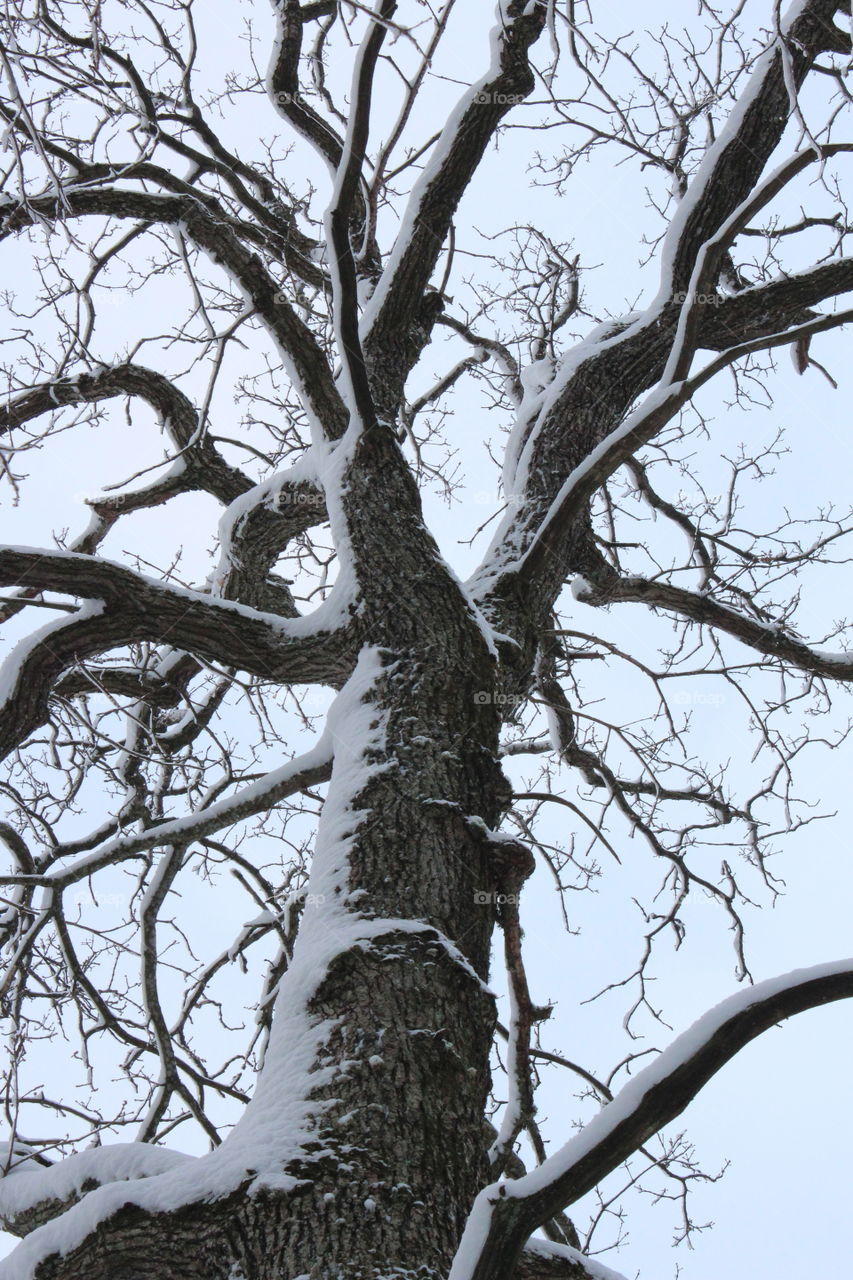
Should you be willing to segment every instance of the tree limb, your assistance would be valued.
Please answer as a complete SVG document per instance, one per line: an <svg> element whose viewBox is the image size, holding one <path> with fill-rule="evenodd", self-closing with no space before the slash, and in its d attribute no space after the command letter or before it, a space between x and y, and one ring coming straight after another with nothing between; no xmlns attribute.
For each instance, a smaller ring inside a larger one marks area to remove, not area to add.
<svg viewBox="0 0 853 1280"><path fill-rule="evenodd" d="M803 970L763 982L720 1003L677 1039L652 1064L637 1074L569 1143L524 1178L487 1187L478 1196L449 1280L501 1280L518 1260L525 1241L536 1228L588 1192L666 1124L680 1114L709 1080L753 1039L788 1017L853 995L853 959Z"/></svg>

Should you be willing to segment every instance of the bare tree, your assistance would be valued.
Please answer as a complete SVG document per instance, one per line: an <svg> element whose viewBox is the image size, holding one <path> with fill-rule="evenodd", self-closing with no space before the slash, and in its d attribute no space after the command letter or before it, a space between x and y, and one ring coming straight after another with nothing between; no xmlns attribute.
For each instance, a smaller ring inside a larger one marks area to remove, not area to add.
<svg viewBox="0 0 853 1280"><path fill-rule="evenodd" d="M3 619L20 640L4 667L2 876L3 1002L11 1027L0 1217L22 1240L2 1276L259 1280L299 1277L583 1277L597 1270L567 1211L628 1160L629 1181L658 1176L680 1202L700 1170L682 1140L647 1145L745 1044L784 1017L853 994L853 965L837 962L744 988L656 1057L633 1053L602 1080L581 1045L558 1053L523 968L521 888L539 862L570 895L637 836L655 873L636 968L624 980L631 1027L656 1013L646 984L660 939L682 937L688 895L706 895L734 932L740 977L748 978L741 909L756 885L777 891L766 857L775 833L800 825L792 766L809 746L842 742L803 718L853 680L844 623L813 643L796 629L801 574L845 559L851 513L828 508L766 527L751 481L772 467L778 441L743 448L719 483L692 461L715 430L702 416L702 388L723 373L740 409L772 390L777 349L792 349L798 372L821 376L812 340L853 318L836 300L853 286L842 178L848 153L850 2L807 0L727 11L701 0L691 25L625 34L637 19L573 0L500 0L494 22L441 2L286 0L202 10L190 0L6 0L1 50L5 136L0 221L9 267L3 479L15 499L68 432L99 447L119 481L88 501L89 523L46 546L2 548ZM618 298L596 298L591 266L549 226L519 222L479 236L468 199L512 130L524 136L535 174L571 231L576 170L603 155L649 189L658 239L638 246L638 296L656 272L652 301L623 314ZM503 471L483 516L492 540L464 584L445 560L423 513L426 494L471 494L455 454L463 434L486 443ZM754 734L755 761L736 776L711 762L675 696L683 676L735 693ZM603 1106L550 1156L536 1120L536 1085L551 1065ZM178 545L220 505L214 570L183 581ZM600 681L625 668L651 697L649 714L629 719L597 704ZM502 934L511 1016L501 1024L487 976L495 926ZM616 639L606 620L630 602L659 651ZM68 1092L55 1098L40 1082L58 1045L67 1056ZM238 930L224 948L203 915L213 901Z"/></svg>

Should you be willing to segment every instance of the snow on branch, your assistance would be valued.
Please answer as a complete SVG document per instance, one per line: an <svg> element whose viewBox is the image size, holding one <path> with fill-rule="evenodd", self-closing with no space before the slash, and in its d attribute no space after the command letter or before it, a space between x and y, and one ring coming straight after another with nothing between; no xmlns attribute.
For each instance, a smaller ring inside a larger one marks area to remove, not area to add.
<svg viewBox="0 0 853 1280"><path fill-rule="evenodd" d="M354 642L346 616L335 593L308 618L287 619L155 580L113 562L87 555L16 547L0 548L0 582L83 596L88 602L69 620L49 625L20 643L7 660L0 688L0 704L5 708L0 731L0 754L7 752L43 721L52 685L73 663L132 641L164 642L202 657L264 677L294 683L343 683L354 660Z"/></svg>
<svg viewBox="0 0 853 1280"><path fill-rule="evenodd" d="M237 468L227 464L206 436L199 437L198 413L190 400L168 377L153 369L129 361L103 367L92 373L84 372L76 376L58 379L31 388L0 405L0 430L11 430L45 413L55 413L60 406L95 403L118 396L139 397L150 405L168 432L184 464L183 486L204 488L225 503L229 503L250 487L253 482ZM122 494L120 501L124 508L134 495Z"/></svg>
<svg viewBox="0 0 853 1280"><path fill-rule="evenodd" d="M128 1143L104 1146L76 1153L58 1163L45 1166L31 1157L20 1158L17 1143L8 1161L4 1161L5 1172L0 1177L0 1224L3 1230L22 1237L61 1214L95 1188L106 1184L147 1178L193 1162L194 1158L179 1152L143 1143ZM0 1144L8 1150L9 1144Z"/></svg>
<svg viewBox="0 0 853 1280"><path fill-rule="evenodd" d="M367 352L378 351L387 345L393 333L405 331L419 311L424 294L446 240L454 213L503 117L531 93L535 82L528 58L529 50L545 28L548 5L542 0L510 0L498 7L498 21L491 34L492 60L488 71L468 89L453 109L410 196L395 243L375 291L361 320Z"/></svg>
<svg viewBox="0 0 853 1280"><path fill-rule="evenodd" d="M800 339L853 322L853 308L832 314L822 315L811 321L729 347L692 377L662 383L579 463L565 479L528 549L516 564L515 569L535 578L541 571L544 563L553 557L564 529L570 526L585 507L590 497L616 470L633 456L639 447L653 438L691 399L700 388L720 371L746 355L795 342Z"/></svg>
<svg viewBox="0 0 853 1280"><path fill-rule="evenodd" d="M326 731L315 747L240 789L232 796L217 801L186 816L157 823L134 835L121 835L100 845L74 863L50 874L17 875L0 876L0 884L38 883L53 888L63 888L87 877L100 868L136 855L146 850L171 844L183 848L195 841L261 812L267 812L284 799L327 781L330 777L334 751L334 736ZM64 856L60 845L53 853L54 861Z"/></svg>
<svg viewBox="0 0 853 1280"><path fill-rule="evenodd" d="M349 405L365 429L373 424L375 413L359 332L357 271L350 238L350 226L359 193L369 130L374 72L387 29L386 23L396 8L396 0L381 0L379 10L358 50L352 80L351 99L352 105L344 144L337 167L332 198L325 217L326 234L331 253L333 316Z"/></svg>
<svg viewBox="0 0 853 1280"><path fill-rule="evenodd" d="M625 1280L624 1276L594 1259L585 1255L579 1250L570 1246L558 1244L549 1240L533 1238L527 1242L515 1274L518 1280Z"/></svg>
<svg viewBox="0 0 853 1280"><path fill-rule="evenodd" d="M662 251L661 296L671 297L674 292L686 290L702 248L749 195L786 128L791 111L790 91L800 87L819 53L834 49L841 33L832 20L843 7L839 0L794 0L779 23L779 32L758 60L745 90L740 96L725 125L708 150L668 228ZM784 42L787 63L782 51L779 42Z"/></svg>
<svg viewBox="0 0 853 1280"><path fill-rule="evenodd" d="M697 337L697 346L722 351L752 338L771 337L788 326L819 319L819 315L807 309L825 300L853 290L853 259L846 257L778 278L765 284L753 286L727 298L722 298L702 315Z"/></svg>
<svg viewBox="0 0 853 1280"><path fill-rule="evenodd" d="M518 1260L527 1237L545 1221L586 1194L653 1135L680 1114L706 1083L754 1038L786 1018L831 1002L853 997L853 958L794 971L765 981L733 995L709 1011L634 1078L580 1132L536 1169L516 1180L494 1183L483 1190L475 1202L450 1274L450 1280L501 1280Z"/></svg>

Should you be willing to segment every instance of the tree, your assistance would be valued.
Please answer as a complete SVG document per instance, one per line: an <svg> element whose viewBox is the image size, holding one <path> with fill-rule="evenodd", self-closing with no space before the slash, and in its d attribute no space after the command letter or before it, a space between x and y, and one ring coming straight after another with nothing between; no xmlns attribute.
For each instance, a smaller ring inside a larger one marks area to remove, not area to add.
<svg viewBox="0 0 853 1280"><path fill-rule="evenodd" d="M646 983L658 943L681 933L688 894L706 894L733 928L743 977L743 874L776 888L766 860L772 824L798 825L791 765L816 736L794 713L853 680L842 624L815 646L795 629L799 574L839 559L851 520L833 510L754 530L748 479L771 466L776 443L739 454L717 497L689 461L704 433L702 388L725 372L742 408L770 387L779 347L815 377L812 339L853 319L835 300L853 287L843 186L850 5L828 0L764 6L763 27L702 1L694 26L627 35L586 5L500 0L493 25L444 5L275 0L272 6L198 12L191 0L94 4L11 0L2 49L7 154L0 218L6 251L29 265L11 307L2 426L9 488L24 493L23 468L88 425L117 434L109 468L136 474L91 500L88 527L49 546L0 549L4 619L23 636L4 667L5 844L3 1001L14 1031L5 1092L10 1131L0 1206L6 1228L24 1237L3 1276L273 1280L296 1276L530 1278L591 1275L570 1208L624 1161L642 1155L684 1189L698 1175L688 1150L646 1145L746 1043L791 1014L853 995L853 963L839 961L743 989L642 1068L630 1058L606 1080L547 1047L547 1015L524 977L520 897L538 857L565 891L590 882L633 832L663 871L635 970L625 982L636 1020L654 1012ZM652 301L615 316L590 301L590 268L553 229L519 223L478 238L469 197L511 130L522 130L539 180L571 224L574 174L603 153L647 185L659 224L638 289L656 272ZM444 559L423 508L432 487L453 500L461 429L501 454L500 520L466 583ZM705 758L670 691L682 675L735 688L751 716L761 774L750 795ZM535 1084L545 1062L556 1062L607 1106L550 1156L536 1122ZM168 545L170 510L202 528L219 504L217 568L190 587L148 547L155 527ZM589 710L598 674L628 663L658 700L644 721L616 723ZM36 1088L41 1049L74 1032L87 1103ZM237 938L214 955L181 900L232 902L226 884L240 885ZM610 638L609 606L633 603L661 649L654 664ZM488 979L494 928L500 926L512 1017L501 1025ZM211 1151L193 1158L168 1145L179 1126L197 1127ZM552 809L592 850L541 835ZM32 1133L34 1113L52 1115L61 1161ZM261 982L234 1002L232 965ZM318 733L300 751L287 707ZM770 675L783 690L768 701L753 691ZM245 1028L232 1012L249 999L258 1016ZM112 892L116 919L107 926L96 904ZM163 461L150 448L155 423L167 438ZM223 24L231 65L216 66ZM45 609L61 616L29 632Z"/></svg>

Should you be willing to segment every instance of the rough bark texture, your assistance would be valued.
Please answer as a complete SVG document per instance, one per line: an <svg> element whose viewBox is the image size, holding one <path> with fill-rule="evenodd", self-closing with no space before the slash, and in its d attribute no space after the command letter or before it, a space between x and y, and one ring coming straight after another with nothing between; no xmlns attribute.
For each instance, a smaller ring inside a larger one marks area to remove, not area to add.
<svg viewBox="0 0 853 1280"><path fill-rule="evenodd" d="M111 217L176 228L239 289L285 358L291 390L312 422L316 459L337 471L335 481L285 477L272 499L220 456L191 400L164 376L130 361L32 388L0 413L0 429L12 432L54 409L130 396L145 400L163 421L185 467L133 497L129 511L196 489L235 509L231 560L209 593L179 591L96 555L98 543L119 516L117 498L93 503L95 522L69 553L0 549L0 579L21 590L5 617L46 591L72 595L91 606L37 640L13 673L0 746L9 752L49 720L52 697L85 693L87 676L74 668L106 650L150 641L184 653L169 677L123 669L104 673L104 691L146 699L146 714L175 707L205 662L287 686L312 684L341 689L366 648L379 655L383 669L370 697L383 745L338 741L273 799L327 780L331 757L361 759L370 770L357 795L344 794L353 815L344 900L376 927L369 939L340 947L306 1012L330 1028L314 1067L322 1075L309 1098L315 1125L296 1158L282 1156L281 1173L297 1180L293 1189L249 1191L253 1171L223 1199L150 1215L129 1203L95 1228L81 1247L39 1265L42 1280L446 1280L474 1200L490 1179L485 1126L496 1003L487 985L497 897L526 875L524 849L509 870L495 835L513 797L499 762L499 734L510 707L537 686L559 713L563 758L603 785L594 756L574 748L571 709L550 672L554 607L567 580L581 574L588 603L640 601L727 632L757 649L818 675L848 680L853 669L714 601L661 582L620 576L593 536L589 502L594 492L673 416L654 406L623 439L617 433L642 396L660 381L676 344L680 384L700 348L731 354L737 343L778 344L780 331L819 323L810 307L850 287L853 265L838 261L727 297L715 291L735 230L723 229L758 182L788 122L790 82L799 86L819 55L840 45L833 0L809 0L791 32L787 81L780 51L758 63L756 88L735 137L714 150L671 253L670 295L589 345L528 430L532 448L515 503L469 593L445 564L423 517L417 482L399 441L407 381L448 301L436 284L436 269L464 194L509 107L535 89L530 53L550 17L543 0L502 3L485 88L462 103L440 167L420 184L418 212L384 274L363 187L371 70L396 8L389 0L368 26L347 139L298 98L304 25L337 14L336 5L275 0L281 36L269 84L282 114L337 170L328 258L278 210L268 175L254 175L198 125L211 156L179 152L205 172L230 174L230 196L255 181L242 215L151 162L117 176L107 165L74 165L67 188L1 208L0 239L63 218ZM525 1241L655 1132L667 1114L666 1098L619 1138L595 1148L579 1174L497 1212L477 1280L572 1280L585 1274L581 1262L523 1253ZM329 518L351 593L345 614L327 626L304 627L288 584L270 574L286 545ZM279 287L282 261L298 280L322 288L341 347L332 354ZM45 878L14 832L26 911ZM710 1052L709 1069L668 1081L685 1104L729 1052ZM356 275L378 289L371 323L360 336ZM566 494L565 482L611 439L614 451ZM22 1235L64 1207L51 1201L20 1217ZM131 851L136 856L162 842L151 821ZM779 1016L846 994L813 992ZM104 53L148 103L122 54ZM333 931L339 902L312 907ZM87 37L67 37L68 48L100 52ZM707 301L685 304L678 294L692 287ZM327 803L340 800L334 772Z"/></svg>

